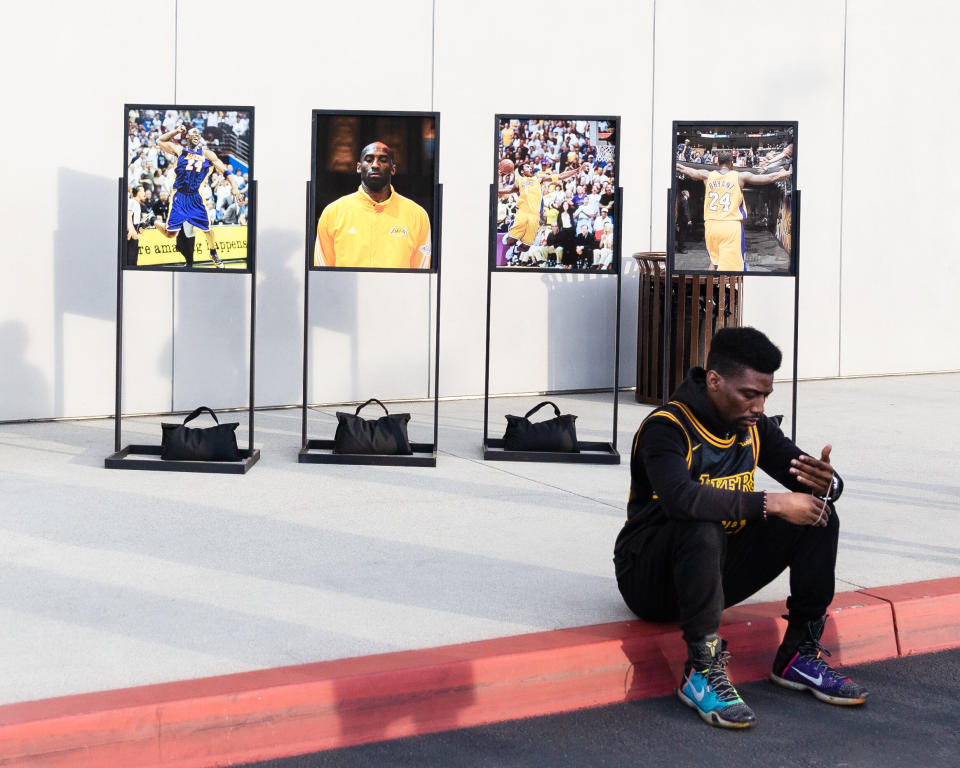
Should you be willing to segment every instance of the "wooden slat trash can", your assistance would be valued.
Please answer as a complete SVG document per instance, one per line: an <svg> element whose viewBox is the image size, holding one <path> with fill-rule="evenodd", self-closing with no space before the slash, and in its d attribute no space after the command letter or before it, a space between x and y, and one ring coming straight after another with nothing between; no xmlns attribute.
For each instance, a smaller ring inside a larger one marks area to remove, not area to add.
<svg viewBox="0 0 960 768"><path fill-rule="evenodd" d="M690 367L705 364L712 336L719 328L740 325L742 316L743 278L739 275L715 275L705 274L673 274L671 281L671 322L674 338L670 353L670 391L677 387ZM640 278L638 312L636 402L659 405L662 401L664 327L663 322L664 287L666 280L666 254L662 252L643 252L632 254L639 267Z"/></svg>

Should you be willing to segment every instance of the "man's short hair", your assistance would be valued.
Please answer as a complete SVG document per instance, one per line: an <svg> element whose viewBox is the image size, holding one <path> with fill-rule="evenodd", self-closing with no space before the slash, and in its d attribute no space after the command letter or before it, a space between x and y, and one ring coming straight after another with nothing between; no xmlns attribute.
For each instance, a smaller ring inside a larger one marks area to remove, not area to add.
<svg viewBox="0 0 960 768"><path fill-rule="evenodd" d="M367 154L367 150L372 146L378 144L382 145L384 151L389 157L391 164L395 164L395 159L394 150L383 142L378 140L376 140L366 144L362 149L359 160L362 161L364 156Z"/></svg>
<svg viewBox="0 0 960 768"><path fill-rule="evenodd" d="M731 165L733 161L733 157L730 152L721 150L717 155L717 164L722 166L725 165Z"/></svg>
<svg viewBox="0 0 960 768"><path fill-rule="evenodd" d="M752 327L728 327L718 331L713 337L705 368L715 371L725 377L733 377L741 375L748 368L766 374L772 374L779 369L782 359L782 352L763 333Z"/></svg>

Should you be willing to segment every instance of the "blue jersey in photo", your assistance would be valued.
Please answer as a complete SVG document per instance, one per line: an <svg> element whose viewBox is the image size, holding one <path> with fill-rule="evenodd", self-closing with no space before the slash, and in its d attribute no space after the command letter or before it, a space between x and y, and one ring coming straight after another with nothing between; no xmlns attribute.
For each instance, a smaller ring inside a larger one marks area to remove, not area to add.
<svg viewBox="0 0 960 768"><path fill-rule="evenodd" d="M196 149L184 148L177 160L175 171L174 189L181 192L197 193L211 170L212 165L201 148Z"/></svg>

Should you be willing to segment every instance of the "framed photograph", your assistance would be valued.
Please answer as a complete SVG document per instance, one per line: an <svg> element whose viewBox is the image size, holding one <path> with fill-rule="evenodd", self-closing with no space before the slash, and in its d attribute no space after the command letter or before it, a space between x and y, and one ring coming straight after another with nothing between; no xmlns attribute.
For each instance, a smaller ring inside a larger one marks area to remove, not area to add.
<svg viewBox="0 0 960 768"><path fill-rule="evenodd" d="M255 224L255 196L253 187L254 107L127 104L124 108L124 177L127 182L123 213L125 249L122 258L123 269L219 272L251 272L255 270L254 238L247 239Z"/></svg>
<svg viewBox="0 0 960 768"><path fill-rule="evenodd" d="M619 268L618 152L619 117L518 115L498 114L495 118L495 161L493 171L495 192L490 214L491 245L490 269L497 271L532 271L617 272Z"/></svg>
<svg viewBox="0 0 960 768"><path fill-rule="evenodd" d="M312 119L311 196L313 244L308 253L308 268L318 270L436 272L439 264L435 234L439 217L439 112L398 112L313 110Z"/></svg>
<svg viewBox="0 0 960 768"><path fill-rule="evenodd" d="M668 258L672 259L672 271L680 273L706 273L712 271L758 275L793 276L797 262L794 201L796 185L797 142L797 121L733 122L709 121L684 122L674 121L672 150L674 222L668 241Z"/></svg>

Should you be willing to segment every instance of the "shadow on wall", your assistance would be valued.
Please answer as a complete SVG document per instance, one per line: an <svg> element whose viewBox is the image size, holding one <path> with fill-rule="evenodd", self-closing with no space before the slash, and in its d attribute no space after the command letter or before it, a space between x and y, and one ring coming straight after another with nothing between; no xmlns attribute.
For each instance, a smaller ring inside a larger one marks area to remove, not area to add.
<svg viewBox="0 0 960 768"><path fill-rule="evenodd" d="M292 230L271 229L258 231L257 347L257 405L282 405L299 403L301 399L303 325L303 234Z"/></svg>
<svg viewBox="0 0 960 768"><path fill-rule="evenodd" d="M39 418L48 414L50 406L50 392L49 383L40 368L29 363L26 358L28 343L28 330L25 324L18 322L5 322L0 325L0 350L4 351L3 364L0 368L0 402L5 410L3 418Z"/></svg>
<svg viewBox="0 0 960 768"><path fill-rule="evenodd" d="M239 407L249 402L249 371L248 367L250 276L243 274L225 274L218 272L209 274L185 273L175 275L174 292L174 410L191 410L201 404L214 408Z"/></svg>
<svg viewBox="0 0 960 768"><path fill-rule="evenodd" d="M635 259L623 252L621 263L621 328L620 351L620 387L632 387L636 385L639 283L639 269Z"/></svg>
<svg viewBox="0 0 960 768"><path fill-rule="evenodd" d="M307 402L327 402L334 398L325 395L323 382L332 376L331 368L340 371L334 378L339 385L345 379L349 382L346 389L351 392L360 375L359 366L358 333L359 272L327 272L310 272L307 279L310 301L309 330L308 337L309 349ZM349 339L348 347L337 349L335 355L328 355L314 343L314 332L319 329L333 332Z"/></svg>
<svg viewBox="0 0 960 768"><path fill-rule="evenodd" d="M613 387L614 373L616 282L616 275L565 274L544 274L542 278L548 289L548 300L545 337L549 344L547 359L548 368L546 386L547 390L560 390Z"/></svg>
<svg viewBox="0 0 960 768"><path fill-rule="evenodd" d="M221 275L178 275L176 366L176 399L178 408L190 409L201 402L216 402L219 407L245 407L249 400L249 325L250 277ZM299 402L301 398L302 344L302 235L294 230L274 230L258 231L257 246L256 402L261 405L285 405ZM338 314L336 322L347 325L347 321ZM290 268L291 254L296 254L295 266Z"/></svg>
<svg viewBox="0 0 960 768"><path fill-rule="evenodd" d="M116 236L119 214L117 208L118 181L63 168L58 171L56 226L54 238L55 289L54 302L55 390L54 413L45 410L37 416L89 415L113 412L114 368L110 361L115 342L117 247ZM83 318L102 322L85 324ZM68 383L71 403L67 403ZM67 348L68 333L71 346Z"/></svg>

